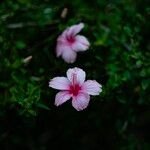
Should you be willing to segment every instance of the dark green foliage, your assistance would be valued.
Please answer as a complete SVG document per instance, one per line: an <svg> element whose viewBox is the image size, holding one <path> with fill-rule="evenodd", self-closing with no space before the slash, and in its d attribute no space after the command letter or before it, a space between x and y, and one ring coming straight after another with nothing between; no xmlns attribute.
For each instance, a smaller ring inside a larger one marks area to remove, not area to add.
<svg viewBox="0 0 150 150"><path fill-rule="evenodd" d="M113 1L99 0L92 1L88 0L74 0L76 1L64 0L59 1L51 0L36 0L32 1L28 0L17 0L15 1L5 0L0 2L0 88L1 92L0 97L0 141L2 150L18 149L45 150L50 149L54 146L60 148L64 143L74 150L87 149L116 150L150 150L150 132L149 128L150 124L150 62L150 49L149 32L150 24L149 20L150 10L149 0L123 0L115 0ZM100 96L92 97L88 109L81 112L77 112L71 107L71 103L68 102L58 108L53 105L56 92L48 87L48 82L52 77L65 75L67 68L78 66L86 71L88 79L95 79L103 85L103 91ZM56 40L59 34L68 26L79 23L84 21L85 27L82 32L91 42L91 46L89 50L83 53L78 53L77 61L73 64L67 64L60 58L56 58L55 53ZM65 7L68 9L66 17L62 18L61 14Z"/></svg>

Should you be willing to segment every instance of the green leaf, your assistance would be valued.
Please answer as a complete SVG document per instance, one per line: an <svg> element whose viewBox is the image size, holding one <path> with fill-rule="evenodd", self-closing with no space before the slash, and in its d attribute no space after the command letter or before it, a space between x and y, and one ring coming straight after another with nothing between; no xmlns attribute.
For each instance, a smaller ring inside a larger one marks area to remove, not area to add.
<svg viewBox="0 0 150 150"><path fill-rule="evenodd" d="M37 103L37 105L36 106L43 109L48 110L50 110L50 108L45 105L41 103Z"/></svg>

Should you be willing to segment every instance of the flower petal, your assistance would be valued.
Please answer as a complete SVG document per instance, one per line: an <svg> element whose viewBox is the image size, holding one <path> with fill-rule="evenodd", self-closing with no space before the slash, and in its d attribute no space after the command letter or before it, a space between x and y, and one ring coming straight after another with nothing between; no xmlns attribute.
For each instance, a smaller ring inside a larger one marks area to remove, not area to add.
<svg viewBox="0 0 150 150"><path fill-rule="evenodd" d="M62 59L63 57L64 61L68 62L66 63L71 63L75 62L77 56L75 51L74 53L74 51L70 48L72 47L67 46L63 46Z"/></svg>
<svg viewBox="0 0 150 150"><path fill-rule="evenodd" d="M72 106L78 111L80 111L86 108L87 108L88 105L90 100L90 96L86 93L80 93L75 97L73 98L72 102Z"/></svg>
<svg viewBox="0 0 150 150"><path fill-rule="evenodd" d="M67 45L68 46L66 39L66 38L61 35L57 38L56 54L57 58L58 57L62 54L64 50L68 49ZM71 49L70 47L69 49Z"/></svg>
<svg viewBox="0 0 150 150"><path fill-rule="evenodd" d="M59 43L57 43L56 50L56 56L58 57L62 54L63 50L63 45Z"/></svg>
<svg viewBox="0 0 150 150"><path fill-rule="evenodd" d="M68 27L68 28L64 30L60 36L64 38L68 37L67 36L67 32L68 33L70 27Z"/></svg>
<svg viewBox="0 0 150 150"><path fill-rule="evenodd" d="M99 95L99 93L103 90L101 89L102 87L97 81L93 80L87 80L87 81L83 83L82 87L82 91L83 91L91 95Z"/></svg>
<svg viewBox="0 0 150 150"><path fill-rule="evenodd" d="M50 87L51 87L55 89L62 90L68 90L69 88L70 83L68 79L65 77L57 77L53 78L51 81L50 79L49 86Z"/></svg>
<svg viewBox="0 0 150 150"><path fill-rule="evenodd" d="M86 37L79 35L78 35L74 38L76 38L76 40L74 44L72 45L72 49L77 52L80 51L85 51L89 48L90 44Z"/></svg>
<svg viewBox="0 0 150 150"><path fill-rule="evenodd" d="M67 73L67 77L70 81L71 82L73 83L74 81L73 82L74 78L74 75L76 75L76 83L80 84L80 85L85 81L86 73L81 69L76 67L74 68L68 69Z"/></svg>
<svg viewBox="0 0 150 150"><path fill-rule="evenodd" d="M83 23L79 23L79 24L71 26L72 27L68 28L66 33L68 37L73 36L74 36L78 33L83 29L84 25Z"/></svg>
<svg viewBox="0 0 150 150"><path fill-rule="evenodd" d="M56 95L55 100L55 105L58 106L62 104L71 98L71 93L70 95L68 91L60 91L62 92L58 92Z"/></svg>

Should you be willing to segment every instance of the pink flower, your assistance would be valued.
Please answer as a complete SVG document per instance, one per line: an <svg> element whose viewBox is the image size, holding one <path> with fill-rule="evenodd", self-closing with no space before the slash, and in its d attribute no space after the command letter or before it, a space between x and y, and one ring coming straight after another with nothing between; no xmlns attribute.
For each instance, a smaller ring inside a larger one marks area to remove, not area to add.
<svg viewBox="0 0 150 150"><path fill-rule="evenodd" d="M57 40L56 53L57 57L61 56L67 63L71 63L75 62L77 55L76 53L80 51L86 51L89 47L90 44L86 37L85 37L81 35L77 35L82 29L84 26L84 24L82 23L77 24L79 25L74 25L68 28L59 36Z"/></svg>
<svg viewBox="0 0 150 150"><path fill-rule="evenodd" d="M85 81L86 74L82 69L75 67L76 68L68 69L67 74L67 78L65 77L56 77L52 79L49 83L49 87L51 87L55 89L62 90L56 94L55 101L55 105L58 106L62 104L71 98L72 98L72 106L78 111L85 109L88 105L90 100L90 95L99 95L99 94L102 90L102 86L97 82L94 80L89 80Z"/></svg>

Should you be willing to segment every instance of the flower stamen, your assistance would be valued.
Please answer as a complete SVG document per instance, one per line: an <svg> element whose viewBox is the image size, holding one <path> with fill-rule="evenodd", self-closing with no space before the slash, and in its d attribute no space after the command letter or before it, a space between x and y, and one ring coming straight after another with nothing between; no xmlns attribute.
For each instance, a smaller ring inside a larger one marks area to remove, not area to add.
<svg viewBox="0 0 150 150"><path fill-rule="evenodd" d="M81 89L81 88L77 82L77 74L73 73L72 76L72 85L70 86L70 90L69 90L71 95L72 94L74 95L72 96L77 96L78 94Z"/></svg>

